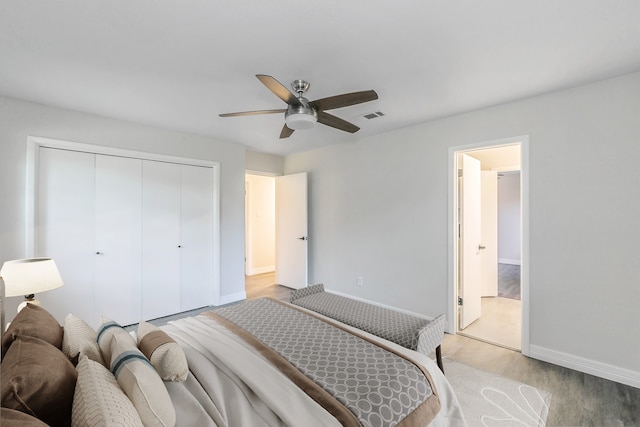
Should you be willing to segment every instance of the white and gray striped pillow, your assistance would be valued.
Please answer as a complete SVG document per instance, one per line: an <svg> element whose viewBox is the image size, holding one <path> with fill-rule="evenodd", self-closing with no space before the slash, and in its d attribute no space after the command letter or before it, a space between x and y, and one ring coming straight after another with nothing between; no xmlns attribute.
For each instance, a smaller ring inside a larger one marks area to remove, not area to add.
<svg viewBox="0 0 640 427"><path fill-rule="evenodd" d="M111 360L110 367L118 383L132 402L145 426L151 426L174 427L176 420L176 413L165 385L155 369L138 348L135 342L130 335L112 334L110 345Z"/></svg>

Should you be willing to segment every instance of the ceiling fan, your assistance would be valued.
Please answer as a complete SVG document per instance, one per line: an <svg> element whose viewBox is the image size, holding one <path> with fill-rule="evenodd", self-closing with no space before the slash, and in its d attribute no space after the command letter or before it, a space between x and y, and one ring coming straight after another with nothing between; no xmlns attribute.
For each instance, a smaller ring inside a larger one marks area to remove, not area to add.
<svg viewBox="0 0 640 427"><path fill-rule="evenodd" d="M310 101L302 95L309 89L310 83L303 80L295 80L290 84L295 94L290 91L273 77L266 75L259 74L255 76L270 90L281 99L289 105L286 109L261 110L220 114L219 117L229 117L281 113L285 113L285 124L280 134L280 138L287 138L296 130L312 128L316 122L344 131L352 133L357 132L360 128L349 122L328 113L324 110L329 110L358 104L378 99L377 93L373 90L363 91L343 94Z"/></svg>

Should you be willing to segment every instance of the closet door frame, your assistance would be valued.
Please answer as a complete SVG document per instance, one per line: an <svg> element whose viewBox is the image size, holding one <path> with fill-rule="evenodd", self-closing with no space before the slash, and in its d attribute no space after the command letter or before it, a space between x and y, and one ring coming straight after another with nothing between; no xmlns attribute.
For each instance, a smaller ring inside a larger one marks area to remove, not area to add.
<svg viewBox="0 0 640 427"><path fill-rule="evenodd" d="M219 305L220 297L220 162L144 152L54 139L34 136L28 136L27 140L26 197L26 228L25 232L26 240L25 244L26 250L25 257L33 257L37 252L37 234L38 190L39 152L41 147L78 151L96 154L100 154L183 164L188 165L210 167L213 172L213 189L212 202L213 222L212 226L213 238L213 269L212 286L213 306Z"/></svg>

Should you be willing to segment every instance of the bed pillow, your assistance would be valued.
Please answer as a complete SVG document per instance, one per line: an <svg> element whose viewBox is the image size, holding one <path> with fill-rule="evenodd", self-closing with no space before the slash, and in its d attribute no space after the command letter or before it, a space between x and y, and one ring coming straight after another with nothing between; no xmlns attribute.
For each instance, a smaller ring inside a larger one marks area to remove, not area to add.
<svg viewBox="0 0 640 427"><path fill-rule="evenodd" d="M41 339L59 349L61 348L63 336L62 328L55 318L45 309L40 306L33 304L27 304L16 316L2 336L1 345L1 353L3 357L16 336L29 336Z"/></svg>
<svg viewBox="0 0 640 427"><path fill-rule="evenodd" d="M157 371L162 379L168 381L185 381L189 372L185 354L182 348L165 332L159 328L145 321L141 321L138 326L137 334L138 346L142 353L146 356Z"/></svg>
<svg viewBox="0 0 640 427"><path fill-rule="evenodd" d="M120 386L134 405L145 427L153 426L174 427L176 420L175 410L165 385L153 366L137 347L135 342L129 335L125 337L120 334L114 334L111 339L111 370Z"/></svg>
<svg viewBox="0 0 640 427"><path fill-rule="evenodd" d="M0 420L2 420L3 425L15 427L48 427L48 425L34 417L25 413L20 411L2 407L0 410Z"/></svg>
<svg viewBox="0 0 640 427"><path fill-rule="evenodd" d="M64 331L61 350L71 361L78 360L80 355L85 355L90 359L99 363L105 365L102 356L100 348L98 344L96 331L83 320L72 314L68 314L65 319L64 326Z"/></svg>
<svg viewBox="0 0 640 427"><path fill-rule="evenodd" d="M72 404L77 375L76 370L69 360L61 351L50 344L40 339L26 336L18 336L8 350L0 365L1 374L0 385L2 406L21 411L36 417L49 425L58 426L70 425Z"/></svg>
<svg viewBox="0 0 640 427"><path fill-rule="evenodd" d="M118 384L112 373L101 364L90 359L86 355L81 355L77 366L78 376L72 408L72 427L92 427L96 426L109 427L143 427L141 419L132 403Z"/></svg>
<svg viewBox="0 0 640 427"><path fill-rule="evenodd" d="M102 315L101 320L101 324L97 331L96 340L99 346L106 367L109 367L111 362L111 343L112 337L117 336L121 337L124 340L128 340L136 348L136 341L120 324Z"/></svg>

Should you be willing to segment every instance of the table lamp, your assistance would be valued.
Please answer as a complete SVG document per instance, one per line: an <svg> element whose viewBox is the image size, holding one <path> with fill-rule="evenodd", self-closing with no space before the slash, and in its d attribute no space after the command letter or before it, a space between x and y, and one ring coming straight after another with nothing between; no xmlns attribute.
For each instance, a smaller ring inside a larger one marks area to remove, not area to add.
<svg viewBox="0 0 640 427"><path fill-rule="evenodd" d="M0 271L0 275L4 282L5 292L5 297L10 297L24 295L25 299L18 307L18 313L28 303L40 305L40 302L34 298L35 294L55 289L63 286L63 282L55 263L52 258L31 258L8 261L4 263Z"/></svg>

